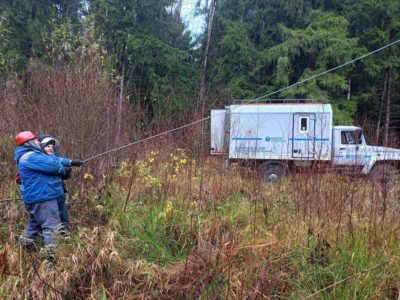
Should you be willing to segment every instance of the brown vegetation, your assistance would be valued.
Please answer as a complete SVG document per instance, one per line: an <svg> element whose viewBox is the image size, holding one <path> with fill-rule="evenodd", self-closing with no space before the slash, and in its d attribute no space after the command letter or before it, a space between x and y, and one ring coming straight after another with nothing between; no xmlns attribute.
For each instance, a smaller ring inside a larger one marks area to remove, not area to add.
<svg viewBox="0 0 400 300"><path fill-rule="evenodd" d="M17 131L29 129L39 133L47 132L61 139L61 154L84 159L120 145L116 143L116 105L112 81L95 64L63 66L50 70L41 70L39 66L33 67L25 81L14 80L1 94L1 135L0 242L0 294L11 299L254 299L303 298L313 294L326 299L346 298L356 296L374 299L397 297L400 271L397 255L399 248L398 187L388 190L371 185L366 179L313 170L297 172L278 185L264 184L252 168L234 165L225 170L221 166L223 160L202 155L207 143L206 127L197 126L167 135L88 161L69 182L72 235L67 239L62 239L54 258L39 248L31 253L14 244L15 237L23 227L24 211L13 176L16 167L12 165L13 137ZM177 125L179 120L170 120L164 124L143 125L143 116L125 103L121 145Z"/></svg>

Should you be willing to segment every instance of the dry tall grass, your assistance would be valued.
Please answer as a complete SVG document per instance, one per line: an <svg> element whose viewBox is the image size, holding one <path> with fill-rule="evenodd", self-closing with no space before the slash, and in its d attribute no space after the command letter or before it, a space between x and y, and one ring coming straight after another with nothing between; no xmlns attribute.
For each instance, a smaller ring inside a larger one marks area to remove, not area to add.
<svg viewBox="0 0 400 300"><path fill-rule="evenodd" d="M310 169L295 173L278 185L264 184L252 168L231 165L227 170L222 168L222 160L202 155L207 144L206 125L190 128L89 161L74 176L68 184L70 190L69 207L72 220L72 236L68 239L61 239L55 262L49 259L49 254L39 248L31 253L15 245L15 237L23 228L25 217L17 186L13 179L15 167L12 163L13 135L21 130L50 133L62 140L62 154L76 158L84 158L178 125L179 121L169 118L165 124L154 124L144 120L144 107L134 112L128 103L124 103L123 131L116 144L116 94L111 78L95 55L87 64L65 65L49 69L33 64L25 80L11 79L5 90L1 90L0 117L0 221L0 296L11 299L279 299L315 297L323 299L351 298L392 299L399 295L399 213L398 186L388 190L373 186L365 179Z"/></svg>
<svg viewBox="0 0 400 300"><path fill-rule="evenodd" d="M0 261L1 279L0 292L10 298L109 299L207 299L225 299L302 298L331 285L335 286L318 294L319 298L335 299L349 297L353 294L368 298L394 298L398 293L399 264L397 257L399 246L399 206L396 189L386 192L373 186L365 179L339 176L328 171L323 174L297 173L278 185L263 184L250 170L233 165L223 174L220 169L220 162L216 159L205 159L202 172L192 157L188 157L185 150L171 148L153 149L131 161L124 161L113 172L99 176L92 174L81 174L70 204L73 226L71 239L61 242L56 264L50 264L44 251L26 252L14 244L13 239L21 226L21 207L15 202L2 204L3 216ZM199 180L202 173L205 180Z"/></svg>

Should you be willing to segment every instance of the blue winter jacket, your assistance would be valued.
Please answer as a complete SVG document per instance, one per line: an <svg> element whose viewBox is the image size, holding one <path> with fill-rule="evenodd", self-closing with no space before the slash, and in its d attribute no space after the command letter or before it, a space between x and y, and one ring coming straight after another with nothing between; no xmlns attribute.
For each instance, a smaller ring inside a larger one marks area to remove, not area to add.
<svg viewBox="0 0 400 300"><path fill-rule="evenodd" d="M29 204L58 199L65 197L61 177L68 173L66 166L70 166L71 160L67 158L52 156L48 156L39 150L29 146L21 146L16 148L14 156L14 159L18 165L18 169L21 179L21 192L24 203Z"/></svg>

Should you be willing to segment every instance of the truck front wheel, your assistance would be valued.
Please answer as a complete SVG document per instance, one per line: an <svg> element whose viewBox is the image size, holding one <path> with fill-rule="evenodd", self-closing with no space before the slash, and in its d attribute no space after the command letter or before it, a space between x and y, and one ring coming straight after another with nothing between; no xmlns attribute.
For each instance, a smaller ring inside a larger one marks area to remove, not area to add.
<svg viewBox="0 0 400 300"><path fill-rule="evenodd" d="M263 163L260 167L262 177L265 182L277 182L281 181L284 177L288 176L289 172L289 168L286 164L268 163Z"/></svg>
<svg viewBox="0 0 400 300"><path fill-rule="evenodd" d="M394 184L395 180L399 173L396 167L390 164L378 164L373 167L371 171L370 170L369 178L374 185L376 185L388 187L392 186Z"/></svg>

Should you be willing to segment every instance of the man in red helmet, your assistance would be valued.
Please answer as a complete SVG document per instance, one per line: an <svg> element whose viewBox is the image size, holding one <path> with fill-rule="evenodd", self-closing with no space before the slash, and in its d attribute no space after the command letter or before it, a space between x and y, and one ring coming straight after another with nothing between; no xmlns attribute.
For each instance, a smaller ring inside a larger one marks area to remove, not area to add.
<svg viewBox="0 0 400 300"><path fill-rule="evenodd" d="M34 245L35 239L40 231L42 231L45 248L53 248L57 245L54 238L54 234L60 227L60 217L57 202L58 199L64 197L64 190L62 184L62 177L67 176L71 171L71 166L81 166L83 161L60 157L53 156L49 156L43 153L36 135L29 131L23 131L16 135L15 140L17 147L15 151L14 158L18 166L18 172L21 179L21 183L20 187L22 196L28 215L28 222L23 233L18 237L18 242L25 246L29 246Z"/></svg>

